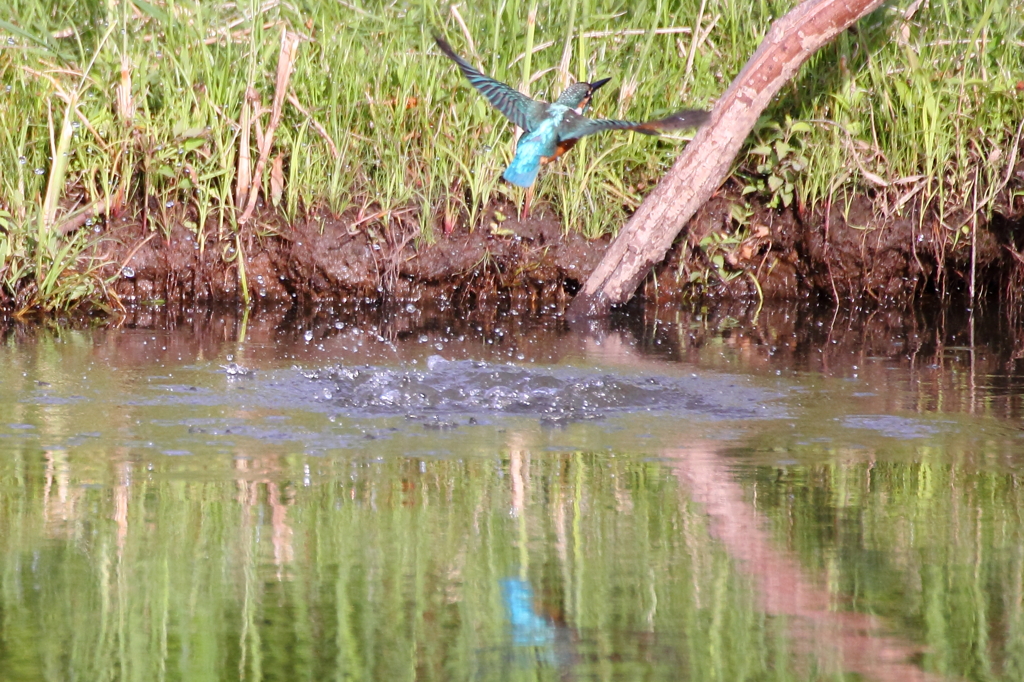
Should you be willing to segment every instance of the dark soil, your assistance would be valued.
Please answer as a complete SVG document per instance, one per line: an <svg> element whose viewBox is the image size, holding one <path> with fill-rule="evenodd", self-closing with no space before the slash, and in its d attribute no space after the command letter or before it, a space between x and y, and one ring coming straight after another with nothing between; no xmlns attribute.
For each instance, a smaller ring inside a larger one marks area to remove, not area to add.
<svg viewBox="0 0 1024 682"><path fill-rule="evenodd" d="M244 274L252 299L271 301L417 300L425 296L464 302L501 294L535 305L565 306L604 254L610 238L589 241L575 233L563 234L559 220L540 206L528 220L508 219L495 228L494 209L487 211L476 230L461 224L430 242L420 236L419 225L407 216L357 225L356 216L314 212L301 222L285 226L277 215L267 214L240 239L218 240L214 233L200 249L191 231L177 224L167 237L129 219L109 222L97 249L110 264L104 274L117 275L113 290L126 302L164 301L187 304L229 302L242 297L237 247L244 253ZM695 217L666 260L641 288L647 298L663 301L685 297L756 298L758 286L766 299L799 299L823 296L830 299L907 303L922 295L960 292L970 287L972 244L959 228L972 225L970 213L922 220L909 208L903 216L888 217L867 197L856 198L849 207L822 207L813 211L758 209L748 219L741 241L729 208L742 200L727 189L711 200ZM975 282L979 294L1016 290L1024 272L1024 197L1008 195L1001 212L980 223L973 251ZM717 253L726 266L719 272L713 265ZM500 206L503 214L515 216L515 207ZM725 240L703 240L715 231Z"/></svg>

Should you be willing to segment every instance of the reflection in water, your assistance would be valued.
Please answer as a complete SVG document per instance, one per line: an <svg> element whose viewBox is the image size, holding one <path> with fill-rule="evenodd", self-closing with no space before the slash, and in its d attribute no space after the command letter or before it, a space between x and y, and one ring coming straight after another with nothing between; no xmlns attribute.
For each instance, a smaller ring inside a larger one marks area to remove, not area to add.
<svg viewBox="0 0 1024 682"><path fill-rule="evenodd" d="M242 341L234 318L175 320L168 328L49 332L15 328L0 351L0 678L6 679L715 680L766 679L1020 679L1024 674L1024 501L1021 490L1020 378L1013 349L915 318L815 316L802 309L765 310L755 326L738 316L693 314L577 335L558 322L477 311L464 319L321 312L311 320L251 318Z"/></svg>
<svg viewBox="0 0 1024 682"><path fill-rule="evenodd" d="M801 654L813 657L817 668L824 674L841 675L845 672L855 672L869 679L890 682L901 680L940 680L940 676L929 674L911 662L921 651L921 647L887 634L885 623L869 615L834 609L835 596L804 571L796 557L778 547L756 510L747 500L744 489L734 482L728 467L712 443L694 444L685 449L664 453L673 459L673 469L695 502L700 503L709 516L711 532L735 561L737 569L751 576L765 613L771 616L786 616L789 637L800 646Z"/></svg>
<svg viewBox="0 0 1024 682"><path fill-rule="evenodd" d="M548 646L554 641L554 628L548 621L534 611L533 598L533 591L529 582L518 578L505 578L500 581L502 597L507 610L514 643L520 646Z"/></svg>

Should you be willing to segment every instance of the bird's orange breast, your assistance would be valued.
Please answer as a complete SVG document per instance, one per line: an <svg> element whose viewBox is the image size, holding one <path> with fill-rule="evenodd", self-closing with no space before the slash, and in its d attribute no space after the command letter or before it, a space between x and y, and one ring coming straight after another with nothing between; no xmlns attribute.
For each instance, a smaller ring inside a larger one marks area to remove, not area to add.
<svg viewBox="0 0 1024 682"><path fill-rule="evenodd" d="M540 162L544 165L556 160L573 148L578 140L574 138L572 139L563 140L558 142L554 154L549 157L542 157Z"/></svg>

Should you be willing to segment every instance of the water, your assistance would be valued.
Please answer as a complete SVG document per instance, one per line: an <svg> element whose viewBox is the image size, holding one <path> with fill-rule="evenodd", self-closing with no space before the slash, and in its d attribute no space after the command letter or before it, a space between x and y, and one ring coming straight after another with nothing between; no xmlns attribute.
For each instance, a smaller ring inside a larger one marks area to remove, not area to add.
<svg viewBox="0 0 1024 682"><path fill-rule="evenodd" d="M1010 334L996 322L877 314L857 316L785 307L762 311L677 314L576 334L557 321L480 308L460 318L441 311L266 313L253 317L137 313L119 330L9 329L0 349L0 673L3 680L464 680L1021 679L1024 675L1024 520L1021 354Z"/></svg>

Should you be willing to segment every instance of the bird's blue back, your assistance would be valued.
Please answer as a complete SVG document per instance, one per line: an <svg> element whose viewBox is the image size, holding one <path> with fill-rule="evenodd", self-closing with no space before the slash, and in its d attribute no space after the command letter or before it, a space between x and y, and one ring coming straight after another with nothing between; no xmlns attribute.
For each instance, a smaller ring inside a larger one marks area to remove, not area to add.
<svg viewBox="0 0 1024 682"><path fill-rule="evenodd" d="M509 182L520 187L530 187L534 182L539 171L542 157L550 157L555 154L558 140L558 127L565 113L571 109L563 105L553 104L549 106L548 115L533 131L526 134L519 140L513 160L502 176Z"/></svg>

